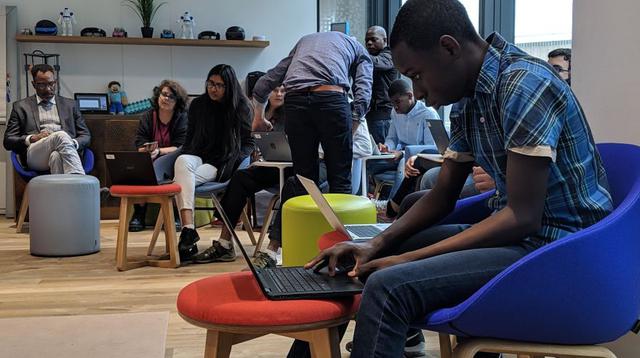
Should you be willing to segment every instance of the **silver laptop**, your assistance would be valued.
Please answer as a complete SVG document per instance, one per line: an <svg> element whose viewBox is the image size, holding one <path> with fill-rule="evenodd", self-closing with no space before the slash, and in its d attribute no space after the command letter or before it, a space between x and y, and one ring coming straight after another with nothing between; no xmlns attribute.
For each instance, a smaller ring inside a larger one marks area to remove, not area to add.
<svg viewBox="0 0 640 358"><path fill-rule="evenodd" d="M300 175L297 175L297 177L318 207L327 221L333 229L346 235L355 241L360 240L369 240L376 236L391 225L387 223L383 224L352 224L344 225L332 209L313 180L311 180Z"/></svg>
<svg viewBox="0 0 640 358"><path fill-rule="evenodd" d="M292 161L290 149L287 138L284 132L276 131L270 132L254 132L252 135L265 161L274 162L290 162Z"/></svg>
<svg viewBox="0 0 640 358"><path fill-rule="evenodd" d="M418 157L432 161L442 163L444 159L443 156L447 149L449 145L449 138L448 134L444 125L444 121L437 119L427 119L426 122L437 148L439 154L430 154L422 153L418 154Z"/></svg>

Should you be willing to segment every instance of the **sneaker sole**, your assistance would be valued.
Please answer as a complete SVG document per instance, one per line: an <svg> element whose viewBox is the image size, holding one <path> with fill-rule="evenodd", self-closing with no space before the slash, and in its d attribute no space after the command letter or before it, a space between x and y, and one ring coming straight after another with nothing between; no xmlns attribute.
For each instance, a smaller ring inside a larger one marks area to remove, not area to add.
<svg viewBox="0 0 640 358"><path fill-rule="evenodd" d="M226 257L228 258L222 257L220 258L211 259L205 260L199 260L195 259L191 260L191 263L198 264L202 264L218 262L232 262L236 260L236 257L232 258Z"/></svg>

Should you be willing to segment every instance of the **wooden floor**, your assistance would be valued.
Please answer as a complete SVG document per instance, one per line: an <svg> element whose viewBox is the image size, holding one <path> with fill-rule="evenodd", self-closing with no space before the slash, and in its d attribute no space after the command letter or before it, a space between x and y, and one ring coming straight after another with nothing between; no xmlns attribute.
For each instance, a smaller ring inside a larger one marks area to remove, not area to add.
<svg viewBox="0 0 640 358"><path fill-rule="evenodd" d="M145 267L119 273L115 268L115 240L117 232L117 221L103 221L101 227L101 252L92 255L64 258L50 258L34 257L29 254L29 234L16 234L14 222L2 217L0 223L0 318L40 316L169 311L170 315L165 358L203 357L205 338L205 331L187 323L178 316L175 305L177 294L182 287L195 280L220 273L238 271L246 267L240 256L235 262L188 266L175 269L168 269ZM231 357L285 357L292 339L271 335L234 346ZM140 233L130 233L130 256L144 256L152 232L148 230ZM210 246L210 240L218 237L219 229L211 228L198 229L201 238L199 249ZM431 333L427 336L429 357L437 357L437 337ZM254 250L244 231L238 231L248 250ZM341 345L350 340L352 335L353 322ZM162 235L156 250L164 250ZM343 347L343 357L349 356Z"/></svg>

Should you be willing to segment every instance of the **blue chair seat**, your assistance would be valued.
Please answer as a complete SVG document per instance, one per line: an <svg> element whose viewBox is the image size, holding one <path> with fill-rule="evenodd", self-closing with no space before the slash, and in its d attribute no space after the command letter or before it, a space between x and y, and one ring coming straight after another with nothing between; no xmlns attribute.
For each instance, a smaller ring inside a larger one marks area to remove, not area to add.
<svg viewBox="0 0 640 358"><path fill-rule="evenodd" d="M615 210L608 216L592 226L555 241L525 256L495 277L466 300L456 306L437 310L428 314L425 320L414 325L419 328L471 338L461 344L460 352L474 344L473 349L487 348L489 341L478 338L499 339L520 347L527 347L523 342L533 342L549 347L548 355L553 355L553 345L592 345L615 340L627 333L640 316L640 241L637 237L640 227L640 146L610 143L597 145L608 177Z"/></svg>

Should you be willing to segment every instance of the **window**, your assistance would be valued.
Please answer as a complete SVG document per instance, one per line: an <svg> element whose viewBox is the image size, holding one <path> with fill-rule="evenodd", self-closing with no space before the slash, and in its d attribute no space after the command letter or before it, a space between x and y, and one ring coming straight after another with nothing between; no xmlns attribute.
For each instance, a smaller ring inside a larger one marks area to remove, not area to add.
<svg viewBox="0 0 640 358"><path fill-rule="evenodd" d="M523 50L532 55L546 60L549 52L554 49L559 48L571 48L572 32L572 10L573 0L539 0L535 1L527 0L516 0L515 7L515 44Z"/></svg>
<svg viewBox="0 0 640 358"><path fill-rule="evenodd" d="M460 0L460 1L465 7L472 23L476 29L477 31L479 28L479 4L480 0ZM403 4L408 0L402 0L401 4Z"/></svg>
<svg viewBox="0 0 640 358"><path fill-rule="evenodd" d="M319 12L319 32L331 31L331 23L348 23L349 30L347 34L354 37L359 41L363 43L368 25L367 15L368 13L367 0L319 0L318 6Z"/></svg>
<svg viewBox="0 0 640 358"><path fill-rule="evenodd" d="M480 7L480 0L459 0L464 6L473 25L477 32L479 29ZM449 132L450 126L450 114L452 106L448 105L443 107L439 111L439 113L443 119L445 127ZM407 0L402 0L403 5Z"/></svg>

